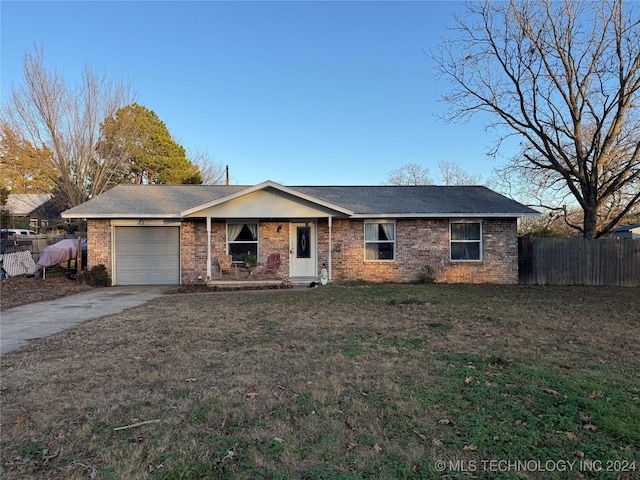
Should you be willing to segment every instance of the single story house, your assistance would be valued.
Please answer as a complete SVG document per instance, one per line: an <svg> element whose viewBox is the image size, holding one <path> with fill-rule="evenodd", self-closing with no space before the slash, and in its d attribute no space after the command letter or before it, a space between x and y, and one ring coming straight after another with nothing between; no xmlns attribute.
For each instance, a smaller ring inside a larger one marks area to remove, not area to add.
<svg viewBox="0 0 640 480"><path fill-rule="evenodd" d="M434 274L437 282L518 283L517 221L519 217L540 215L535 211L482 186L284 186L269 180L254 186L222 185L119 185L97 197L64 212L61 217L87 219L88 267L103 263L110 273L114 285L157 284L194 284L219 280L223 258L244 266L245 252L255 257L276 278L302 282L318 279L324 264L329 280L414 281L428 267Z"/></svg>
<svg viewBox="0 0 640 480"><path fill-rule="evenodd" d="M618 227L614 229L609 233L611 237L619 238L623 238L640 239L640 224L632 224L629 225Z"/></svg>
<svg viewBox="0 0 640 480"><path fill-rule="evenodd" d="M57 209L51 193L40 193L38 194L8 194L6 203L3 208L8 211L11 218L12 227L38 229L42 226L46 226L49 221L54 218L58 218L61 209Z"/></svg>

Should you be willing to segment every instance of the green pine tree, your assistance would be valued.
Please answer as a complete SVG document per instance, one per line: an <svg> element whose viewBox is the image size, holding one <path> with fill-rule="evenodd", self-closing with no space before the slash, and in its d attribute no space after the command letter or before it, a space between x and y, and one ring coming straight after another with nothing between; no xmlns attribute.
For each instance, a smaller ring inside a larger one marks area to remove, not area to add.
<svg viewBox="0 0 640 480"><path fill-rule="evenodd" d="M115 152L125 158L120 171L114 173L112 181L116 183L129 182L139 184L202 184L202 176L197 166L187 159L185 149L172 138L166 126L153 111L135 103L119 109L114 117L105 120L102 130L102 148L98 151ZM128 132L124 136L117 132Z"/></svg>

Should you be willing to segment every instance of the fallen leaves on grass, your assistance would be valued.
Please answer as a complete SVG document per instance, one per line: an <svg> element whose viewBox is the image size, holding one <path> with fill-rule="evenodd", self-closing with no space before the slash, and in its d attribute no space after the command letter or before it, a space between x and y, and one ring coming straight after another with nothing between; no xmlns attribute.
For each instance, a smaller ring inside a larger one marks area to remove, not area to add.
<svg viewBox="0 0 640 480"><path fill-rule="evenodd" d="M574 433L566 431L556 431L556 433L563 434L570 440L577 441L578 439L576 435Z"/></svg>
<svg viewBox="0 0 640 480"><path fill-rule="evenodd" d="M588 424L591 423L591 417L590 417L586 415L582 412L578 412L579 417L582 423Z"/></svg>
<svg viewBox="0 0 640 480"><path fill-rule="evenodd" d="M244 397L244 398L248 398L252 399L256 397L258 394L258 392L256 392L256 387L255 385L251 385L245 390Z"/></svg>
<svg viewBox="0 0 640 480"><path fill-rule="evenodd" d="M426 442L428 442L428 437L415 430L412 432L414 433L422 440Z"/></svg>

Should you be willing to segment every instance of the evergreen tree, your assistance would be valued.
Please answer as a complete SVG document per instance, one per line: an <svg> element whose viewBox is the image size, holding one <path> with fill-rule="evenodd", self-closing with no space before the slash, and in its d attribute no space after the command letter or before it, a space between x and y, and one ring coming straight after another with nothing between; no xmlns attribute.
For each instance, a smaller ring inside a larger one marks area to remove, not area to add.
<svg viewBox="0 0 640 480"><path fill-rule="evenodd" d="M115 173L111 180L115 183L128 182L138 184L198 184L203 182L198 168L186 158L186 150L172 138L165 124L159 118L155 112L143 106L134 103L118 110L114 116L106 119L102 127L102 138L98 148L99 155L102 151L122 156L126 159L120 165L120 171ZM123 136L118 132L127 132Z"/></svg>

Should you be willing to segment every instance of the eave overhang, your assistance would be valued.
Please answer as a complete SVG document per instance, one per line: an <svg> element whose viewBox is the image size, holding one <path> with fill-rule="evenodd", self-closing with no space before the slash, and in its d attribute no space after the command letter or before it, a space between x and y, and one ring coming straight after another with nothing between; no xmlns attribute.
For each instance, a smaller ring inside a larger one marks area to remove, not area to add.
<svg viewBox="0 0 640 480"><path fill-rule="evenodd" d="M351 219L364 219L387 218L402 218L406 219L423 218L434 218L438 219L443 218L510 218L533 217L537 217L541 215L539 212L531 213L484 213L480 212L466 213L448 213L391 213L377 214L373 213L363 214L355 214L350 216Z"/></svg>

